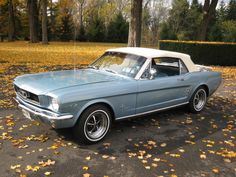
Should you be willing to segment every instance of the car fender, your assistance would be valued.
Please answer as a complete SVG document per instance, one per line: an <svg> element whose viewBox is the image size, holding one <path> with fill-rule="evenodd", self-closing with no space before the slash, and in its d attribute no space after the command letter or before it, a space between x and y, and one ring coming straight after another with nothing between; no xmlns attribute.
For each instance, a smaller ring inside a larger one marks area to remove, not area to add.
<svg viewBox="0 0 236 177"><path fill-rule="evenodd" d="M192 88L188 98L189 101L190 99L195 91L196 91L197 88L203 85L207 86L208 90L209 93L209 87L207 83L205 82L199 82L199 83L195 85L196 86Z"/></svg>
<svg viewBox="0 0 236 177"><path fill-rule="evenodd" d="M75 115L74 122L74 126L75 124L78 120L79 119L81 114L89 107L92 105L97 104L106 104L110 106L113 112L115 110L113 104L107 100L105 99L97 99L89 101L86 103L86 104L81 107L81 108Z"/></svg>

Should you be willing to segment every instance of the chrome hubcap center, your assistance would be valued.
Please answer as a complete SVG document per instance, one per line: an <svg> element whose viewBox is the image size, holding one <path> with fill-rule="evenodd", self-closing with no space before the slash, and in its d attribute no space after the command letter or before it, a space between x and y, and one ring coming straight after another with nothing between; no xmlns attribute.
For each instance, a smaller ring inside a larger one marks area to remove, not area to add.
<svg viewBox="0 0 236 177"><path fill-rule="evenodd" d="M199 111L204 107L206 100L206 94L205 90L201 89L199 90L198 90L194 97L194 100L193 101L195 110Z"/></svg>
<svg viewBox="0 0 236 177"><path fill-rule="evenodd" d="M85 132L88 137L95 140L100 138L101 137L107 132L108 126L109 121L108 123L109 118L106 112L105 112L101 110L97 110L99 111L95 111L89 115L88 119L86 120L85 127Z"/></svg>

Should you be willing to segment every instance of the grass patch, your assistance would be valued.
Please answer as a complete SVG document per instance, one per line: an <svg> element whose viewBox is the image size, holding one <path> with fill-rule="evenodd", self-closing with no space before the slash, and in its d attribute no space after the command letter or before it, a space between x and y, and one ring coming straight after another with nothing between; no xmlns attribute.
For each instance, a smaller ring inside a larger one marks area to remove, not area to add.
<svg viewBox="0 0 236 177"><path fill-rule="evenodd" d="M37 63L43 65L59 65L82 64L88 64L99 56L104 53L104 51L110 48L123 47L127 45L125 44L103 43L84 43L62 42L52 42L48 45L43 45L39 43L37 44L31 44L27 42L23 41L17 42L8 42L0 43L0 60L6 62L17 64L22 64L22 63L26 64Z"/></svg>

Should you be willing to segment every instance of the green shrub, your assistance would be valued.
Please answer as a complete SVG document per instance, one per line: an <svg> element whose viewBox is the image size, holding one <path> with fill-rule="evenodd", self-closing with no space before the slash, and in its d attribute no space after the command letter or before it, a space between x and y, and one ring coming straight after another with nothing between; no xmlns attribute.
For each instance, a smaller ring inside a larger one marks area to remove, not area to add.
<svg viewBox="0 0 236 177"><path fill-rule="evenodd" d="M191 57L194 63L207 65L211 65L232 66L236 66L236 43L211 42L188 41L180 41L164 40L160 40L159 43L159 48L163 50L167 50L179 52L189 54Z"/></svg>

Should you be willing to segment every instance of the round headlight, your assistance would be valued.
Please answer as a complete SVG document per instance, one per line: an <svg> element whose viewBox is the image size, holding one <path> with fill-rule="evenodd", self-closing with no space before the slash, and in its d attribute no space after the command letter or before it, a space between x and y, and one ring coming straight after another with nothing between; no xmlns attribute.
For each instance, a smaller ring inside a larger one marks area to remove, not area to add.
<svg viewBox="0 0 236 177"><path fill-rule="evenodd" d="M54 111L58 111L59 107L59 104L57 99L56 98L52 98L51 102L51 106Z"/></svg>

